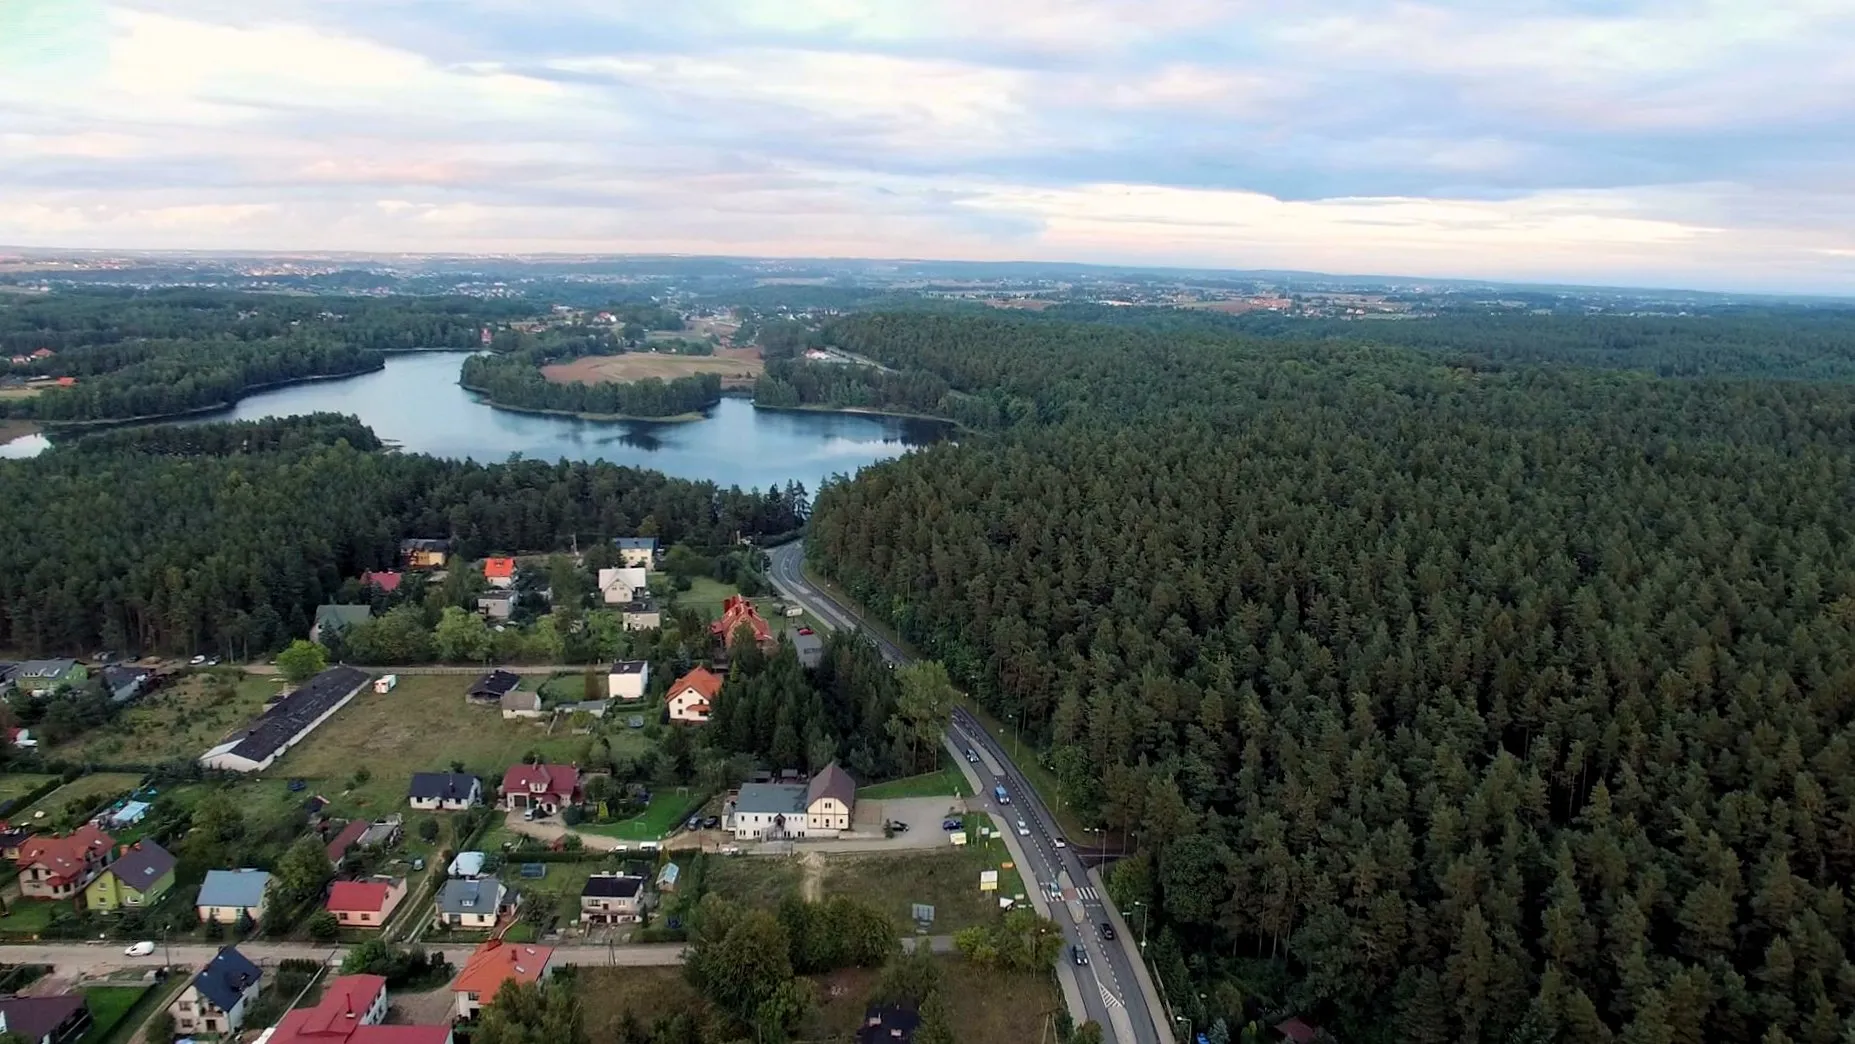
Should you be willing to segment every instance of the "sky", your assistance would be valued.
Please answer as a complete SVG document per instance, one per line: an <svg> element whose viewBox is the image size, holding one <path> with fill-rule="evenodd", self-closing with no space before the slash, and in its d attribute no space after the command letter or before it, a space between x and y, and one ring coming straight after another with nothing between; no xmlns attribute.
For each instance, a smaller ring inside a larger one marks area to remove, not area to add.
<svg viewBox="0 0 1855 1044"><path fill-rule="evenodd" d="M584 252L1079 261L1848 294L1855 286L1855 1L1834 0L709 0L0 0L0 242L11 246L405 252Z"/></svg>

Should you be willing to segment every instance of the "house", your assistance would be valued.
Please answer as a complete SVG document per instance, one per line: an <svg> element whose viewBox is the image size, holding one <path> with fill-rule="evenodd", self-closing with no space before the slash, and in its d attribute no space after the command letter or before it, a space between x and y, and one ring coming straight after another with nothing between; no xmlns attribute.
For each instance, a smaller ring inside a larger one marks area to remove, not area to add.
<svg viewBox="0 0 1855 1044"><path fill-rule="evenodd" d="M467 773L414 773L409 788L409 803L413 809L460 811L482 803L482 787L477 777Z"/></svg>
<svg viewBox="0 0 1855 1044"><path fill-rule="evenodd" d="M834 760L813 777L808 786L806 811L808 834L850 830L855 804L856 782Z"/></svg>
<svg viewBox="0 0 1855 1044"><path fill-rule="evenodd" d="M31 358L35 360L42 360L54 357L56 353L52 350L47 348L40 348L31 353Z"/></svg>
<svg viewBox="0 0 1855 1044"><path fill-rule="evenodd" d="M486 860L485 853L478 851L466 851L458 853L449 866L447 872L450 877L472 879L482 876Z"/></svg>
<svg viewBox="0 0 1855 1044"><path fill-rule="evenodd" d="M369 828L368 821L357 819L347 822L326 847L326 854L332 864L338 864L355 847Z"/></svg>
<svg viewBox="0 0 1855 1044"><path fill-rule="evenodd" d="M1281 1039L1292 1044L1310 1044L1320 1038L1321 1030L1298 1017L1292 1017L1275 1025L1274 1029L1281 1035Z"/></svg>
<svg viewBox="0 0 1855 1044"><path fill-rule="evenodd" d="M553 951L550 947L526 944L507 944L493 938L474 952L451 985L454 998L454 1018L472 1019L483 1006L490 1002L506 982L534 983L546 977Z"/></svg>
<svg viewBox="0 0 1855 1044"><path fill-rule="evenodd" d="M371 682L371 675L354 667L340 666L323 671L271 705L241 733L207 751L199 760L203 767L242 772L266 770L278 757L305 738Z"/></svg>
<svg viewBox="0 0 1855 1044"><path fill-rule="evenodd" d="M649 663L643 660L627 660L614 663L608 673L608 694L611 699L639 701L644 698L649 683Z"/></svg>
<svg viewBox="0 0 1855 1044"><path fill-rule="evenodd" d="M84 904L87 909L100 912L146 908L160 899L174 884L177 859L152 840L144 840L132 846L99 874L84 888Z"/></svg>
<svg viewBox="0 0 1855 1044"><path fill-rule="evenodd" d="M724 600L721 618L711 624L711 633L723 642L724 647L731 648L741 627L748 628L756 644L765 645L771 641L770 625L761 617L751 601L743 595L733 595Z"/></svg>
<svg viewBox="0 0 1855 1044"><path fill-rule="evenodd" d="M16 862L23 846L33 835L31 829L27 827L16 828L0 821L0 858L10 862Z"/></svg>
<svg viewBox="0 0 1855 1044"><path fill-rule="evenodd" d="M125 829L141 821L152 809L152 804L143 801L131 800L124 802L105 814L92 820L107 831Z"/></svg>
<svg viewBox="0 0 1855 1044"><path fill-rule="evenodd" d="M609 873L598 873L588 878L580 894L580 922L584 924L613 924L634 922L641 919L644 881L641 877Z"/></svg>
<svg viewBox="0 0 1855 1044"><path fill-rule="evenodd" d="M326 639L331 639L348 629L372 619L373 611L371 606L357 605L326 604L317 607L313 623L308 636L311 642L327 644Z"/></svg>
<svg viewBox="0 0 1855 1044"><path fill-rule="evenodd" d="M648 573L644 567L626 566L600 569L597 575L597 584L604 605L627 605L648 592Z"/></svg>
<svg viewBox="0 0 1855 1044"><path fill-rule="evenodd" d="M723 683L722 678L699 665L674 682L667 692L666 701L669 718L674 722L705 723L710 719L712 703L720 691Z"/></svg>
<svg viewBox="0 0 1855 1044"><path fill-rule="evenodd" d="M822 660L824 646L821 638L809 630L800 630L792 635L792 641L801 666L811 670L817 668Z"/></svg>
<svg viewBox="0 0 1855 1044"><path fill-rule="evenodd" d="M634 600L626 605L622 611L622 627L628 631L660 629L662 625L661 613L654 601L647 598Z"/></svg>
<svg viewBox="0 0 1855 1044"><path fill-rule="evenodd" d="M42 696L64 686L77 685L88 678L87 668L76 660L68 659L30 660L17 664L12 673L12 682L19 688L34 696Z"/></svg>
<svg viewBox="0 0 1855 1044"><path fill-rule="evenodd" d="M103 668L100 675L113 703L124 704L131 702L143 693L154 674L152 669L127 666L110 665Z"/></svg>
<svg viewBox="0 0 1855 1044"><path fill-rule="evenodd" d="M485 578L492 587L509 589L513 584L517 563L515 558L493 557L485 559L483 567Z"/></svg>
<svg viewBox="0 0 1855 1044"><path fill-rule="evenodd" d="M241 914L254 922L262 920L267 898L267 890L271 875L264 871L246 868L235 870L209 870L199 891L196 907L200 921L216 921L223 924L237 924Z"/></svg>
<svg viewBox="0 0 1855 1044"><path fill-rule="evenodd" d="M170 1008L177 1033L184 1035L199 1033L219 1033L229 1038L239 1030L260 991L261 969L232 946L225 946L219 951L196 976Z"/></svg>
<svg viewBox="0 0 1855 1044"><path fill-rule="evenodd" d="M38 835L22 843L17 861L21 894L28 898L67 899L78 895L115 857L115 840L92 824L86 824L66 836Z"/></svg>
<svg viewBox="0 0 1855 1044"><path fill-rule="evenodd" d="M502 717L506 719L525 718L539 718L542 714L542 700L538 692L525 692L517 690L506 693L501 697L500 706Z"/></svg>
<svg viewBox="0 0 1855 1044"><path fill-rule="evenodd" d="M488 619L494 621L503 621L511 618L515 599L514 591L494 591L481 595L477 599L477 611Z"/></svg>
<svg viewBox="0 0 1855 1044"><path fill-rule="evenodd" d="M656 562L657 542L656 537L619 537L614 542L625 566L639 567L647 569L654 567Z"/></svg>
<svg viewBox="0 0 1855 1044"><path fill-rule="evenodd" d="M399 840L403 832L403 816L391 815L371 823L358 839L358 845L363 848L382 847L389 847Z"/></svg>
<svg viewBox="0 0 1855 1044"><path fill-rule="evenodd" d="M446 564L450 548L450 541L429 539L407 539L400 542L400 555L403 566L409 570L419 570L442 569Z"/></svg>
<svg viewBox="0 0 1855 1044"><path fill-rule="evenodd" d="M53 995L28 997L20 996L0 997L0 1030L31 1044L70 1044L80 1039L91 1027L92 1020L83 996L74 992Z"/></svg>
<svg viewBox="0 0 1855 1044"><path fill-rule="evenodd" d="M385 1021L389 1008L386 981L383 977L370 975L351 975L334 978L316 1007L288 1011L264 1040L269 1044L449 1044L454 1039L449 1025L386 1025Z"/></svg>
<svg viewBox="0 0 1855 1044"><path fill-rule="evenodd" d="M504 670L494 670L479 678L467 692L467 698L474 702L499 705L503 697L517 688L520 683L520 676Z"/></svg>
<svg viewBox="0 0 1855 1044"><path fill-rule="evenodd" d="M447 881L439 894L434 924L441 929L464 930L481 930L493 928L501 917L514 912L517 896L496 877L475 879L455 879Z"/></svg>
<svg viewBox="0 0 1855 1044"><path fill-rule="evenodd" d="M523 764L509 768L502 783L502 791L505 807L510 810L530 808L553 813L566 806L579 804L582 799L580 775L576 767L565 765Z"/></svg>
<svg viewBox="0 0 1855 1044"><path fill-rule="evenodd" d="M373 587L387 594L393 594L398 590L404 580L404 573L397 571L365 571L361 576L360 580L363 587Z"/></svg>
<svg viewBox="0 0 1855 1044"><path fill-rule="evenodd" d="M918 1012L910 1008L887 1005L869 1006L856 1035L856 1044L911 1044L921 1022Z"/></svg>
<svg viewBox="0 0 1855 1044"><path fill-rule="evenodd" d="M377 878L367 881L338 881L331 888L325 908L336 916L338 923L344 927L375 929L383 927L406 894L407 886L404 879Z"/></svg>

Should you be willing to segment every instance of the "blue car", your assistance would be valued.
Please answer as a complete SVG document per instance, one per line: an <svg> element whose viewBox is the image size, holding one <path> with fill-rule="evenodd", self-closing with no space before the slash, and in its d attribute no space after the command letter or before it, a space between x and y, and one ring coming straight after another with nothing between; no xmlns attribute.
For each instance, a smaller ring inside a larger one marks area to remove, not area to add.
<svg viewBox="0 0 1855 1044"><path fill-rule="evenodd" d="M949 832L962 830L963 825L960 820L951 819L943 820L942 829Z"/></svg>

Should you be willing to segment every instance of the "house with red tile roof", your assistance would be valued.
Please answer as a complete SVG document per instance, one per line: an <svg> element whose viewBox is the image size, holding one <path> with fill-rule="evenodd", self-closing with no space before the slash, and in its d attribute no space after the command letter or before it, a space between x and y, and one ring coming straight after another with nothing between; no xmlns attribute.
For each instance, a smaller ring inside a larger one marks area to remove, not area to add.
<svg viewBox="0 0 1855 1044"><path fill-rule="evenodd" d="M530 808L553 813L566 806L579 804L582 799L580 775L576 767L567 765L521 764L509 768L501 785L505 807L510 810Z"/></svg>
<svg viewBox="0 0 1855 1044"><path fill-rule="evenodd" d="M364 588L370 586L389 594L396 592L402 583L404 574L397 571L365 571L361 577L361 582Z"/></svg>
<svg viewBox="0 0 1855 1044"><path fill-rule="evenodd" d="M56 353L50 349L46 348L40 348L31 353L31 358L40 360L53 357Z"/></svg>
<svg viewBox="0 0 1855 1044"><path fill-rule="evenodd" d="M325 908L335 915L338 923L344 927L375 929L383 927L406 894L407 886L404 879L377 878L366 881L339 881L332 886Z"/></svg>
<svg viewBox="0 0 1855 1044"><path fill-rule="evenodd" d="M115 857L115 840L93 824L86 824L67 836L40 835L30 838L21 845L16 862L20 870L19 879L22 895L29 898L60 899L72 898L94 879Z"/></svg>
<svg viewBox="0 0 1855 1044"><path fill-rule="evenodd" d="M454 997L454 1016L458 1019L472 1019L481 1008L491 1002L504 984L509 982L532 983L542 980L548 973L553 951L551 947L527 944L506 943L492 938L473 953L451 986Z"/></svg>
<svg viewBox="0 0 1855 1044"><path fill-rule="evenodd" d="M505 588L512 586L517 566L515 558L491 557L484 561L484 576L491 586Z"/></svg>
<svg viewBox="0 0 1855 1044"><path fill-rule="evenodd" d="M384 1025L389 1006L385 978L371 975L354 975L335 978L316 1007L287 1012L268 1037L267 1044L451 1044L454 1039L449 1025Z"/></svg>
<svg viewBox="0 0 1855 1044"><path fill-rule="evenodd" d="M348 821L327 846L326 851L331 863L339 864L341 860L358 842L369 826L368 821L361 819Z"/></svg>
<svg viewBox="0 0 1855 1044"><path fill-rule="evenodd" d="M723 679L704 667L698 666L675 681L666 692L666 703L669 717L672 722L703 723L708 721L712 712L712 703L722 688Z"/></svg>
<svg viewBox="0 0 1855 1044"><path fill-rule="evenodd" d="M722 640L725 647L732 647L739 629L744 626L750 629L755 643L763 645L770 643L772 639L769 625L759 614L752 602L744 596L735 595L727 598L723 604L721 618L711 625L711 632Z"/></svg>

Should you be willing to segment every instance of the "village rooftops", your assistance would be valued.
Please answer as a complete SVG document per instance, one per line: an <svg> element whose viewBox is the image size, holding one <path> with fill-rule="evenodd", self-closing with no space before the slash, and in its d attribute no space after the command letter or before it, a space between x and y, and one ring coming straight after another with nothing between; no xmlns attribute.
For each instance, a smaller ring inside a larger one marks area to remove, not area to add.
<svg viewBox="0 0 1855 1044"><path fill-rule="evenodd" d="M504 670L494 670L480 677L468 692L469 698L489 702L500 702L503 696L520 686L520 676Z"/></svg>
<svg viewBox="0 0 1855 1044"><path fill-rule="evenodd" d="M236 1006L250 985L258 980L261 974L260 969L233 946L222 947L192 983L205 998L221 1011L230 1011Z"/></svg>

